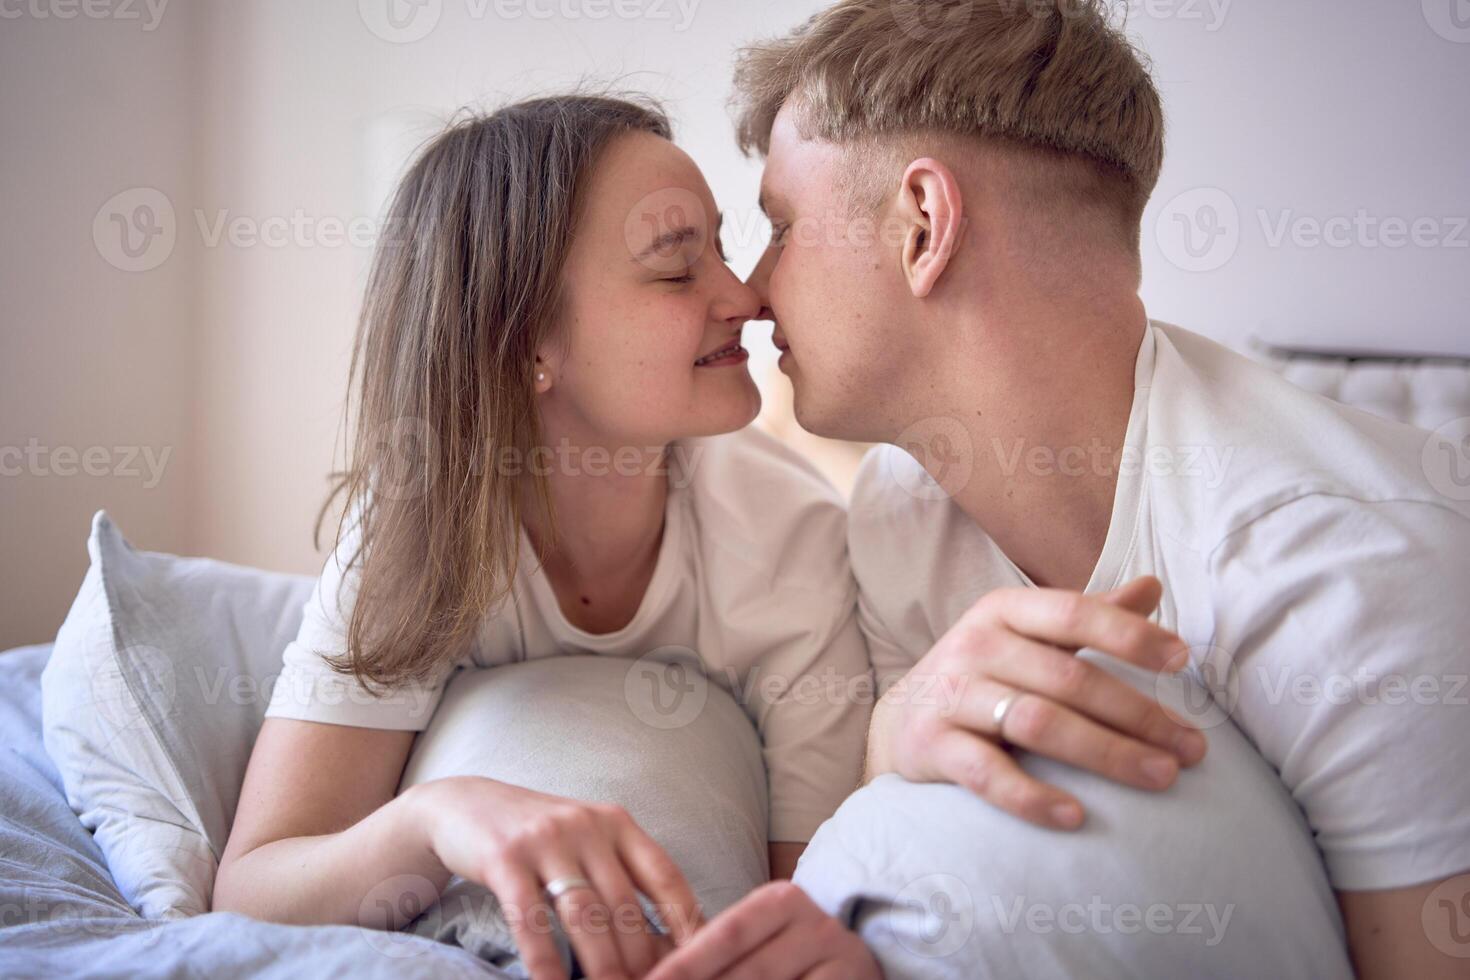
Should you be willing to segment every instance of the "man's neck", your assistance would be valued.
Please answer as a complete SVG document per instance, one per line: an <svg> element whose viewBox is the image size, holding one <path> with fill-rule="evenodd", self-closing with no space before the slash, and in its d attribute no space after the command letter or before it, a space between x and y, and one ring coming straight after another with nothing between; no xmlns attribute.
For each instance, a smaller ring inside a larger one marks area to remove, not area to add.
<svg viewBox="0 0 1470 980"><path fill-rule="evenodd" d="M968 478L950 490L954 500L1036 585L1082 590L1087 586L1104 547L1112 517L1118 470L1133 401L1136 360L1146 321L1142 303L1135 296L1115 303L1111 309L1017 317L1002 327L1032 337L1056 337L1056 344L1043 345L1039 356L1022 358L1001 378L961 369L948 373L943 414L958 420L966 428L974 462Z"/></svg>

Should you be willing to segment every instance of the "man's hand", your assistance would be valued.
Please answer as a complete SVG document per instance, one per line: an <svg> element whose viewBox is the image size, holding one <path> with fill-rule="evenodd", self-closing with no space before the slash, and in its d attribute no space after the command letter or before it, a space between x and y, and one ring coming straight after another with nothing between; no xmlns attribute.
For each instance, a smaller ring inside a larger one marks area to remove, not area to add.
<svg viewBox="0 0 1470 980"><path fill-rule="evenodd" d="M775 881L758 888L696 932L694 937L659 962L647 980L703 980L716 977L736 980L883 980L880 967L861 939L823 911L799 887L788 881Z"/></svg>
<svg viewBox="0 0 1470 980"><path fill-rule="evenodd" d="M997 590L980 599L880 701L875 710L869 737L868 779L893 771L914 782L949 782L965 786L999 808L1034 823L1061 829L1076 829L1084 818L1077 799L1026 774L1003 746L1005 742L1138 788L1161 790L1173 784L1180 766L1192 766L1205 756L1206 743L1200 732L1173 719L1150 697L1074 654L1085 646L1152 671L1176 671L1188 665L1184 641L1146 619L1161 599L1160 581L1145 576L1111 593L1093 596L1061 590L1026 588ZM959 693L958 705L919 695L937 678Z"/></svg>

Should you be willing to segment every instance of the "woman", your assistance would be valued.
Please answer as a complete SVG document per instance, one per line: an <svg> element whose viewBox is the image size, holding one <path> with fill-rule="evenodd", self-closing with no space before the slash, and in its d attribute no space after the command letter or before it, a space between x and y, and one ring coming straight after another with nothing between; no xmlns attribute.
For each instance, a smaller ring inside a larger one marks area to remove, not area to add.
<svg viewBox="0 0 1470 980"><path fill-rule="evenodd" d="M453 125L421 152L396 193L369 283L352 367L357 393L353 455L339 488L349 504L337 541L286 661L252 757L214 893L213 907L294 923L353 923L370 888L401 875L421 908L456 874L489 887L505 907L525 964L535 978L562 975L554 944L531 913L550 897L582 966L593 976L643 975L668 946L654 931L590 928L581 919L587 907L635 908L640 889L662 908L677 942L700 924L693 894L676 866L620 809L552 797L479 777L431 781L395 794L412 743L453 669L580 651L634 657L671 645L691 649L716 681L763 693L817 674L858 679L869 671L845 554L845 516L835 492L799 457L746 426L760 408L739 333L762 305L722 261L715 204L697 166L670 142L669 122L657 109L602 97L570 96L525 102ZM762 698L744 704L760 731L771 784L771 873L787 878L809 836L857 783L867 708L857 697Z"/></svg>

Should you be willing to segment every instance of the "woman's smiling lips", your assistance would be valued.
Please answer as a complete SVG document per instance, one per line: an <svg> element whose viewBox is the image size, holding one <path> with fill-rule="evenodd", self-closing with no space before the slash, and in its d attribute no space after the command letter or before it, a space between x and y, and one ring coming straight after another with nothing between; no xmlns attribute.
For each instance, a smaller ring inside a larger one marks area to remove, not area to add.
<svg viewBox="0 0 1470 980"><path fill-rule="evenodd" d="M741 345L738 339L728 344L724 347L700 358L695 363L695 367L718 367L742 364L748 360L748 353Z"/></svg>

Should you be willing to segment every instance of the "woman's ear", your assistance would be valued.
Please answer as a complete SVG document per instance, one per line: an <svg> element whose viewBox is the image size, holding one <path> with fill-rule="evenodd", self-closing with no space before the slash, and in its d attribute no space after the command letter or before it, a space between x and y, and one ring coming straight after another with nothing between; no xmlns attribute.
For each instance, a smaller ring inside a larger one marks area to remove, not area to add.
<svg viewBox="0 0 1470 980"><path fill-rule="evenodd" d="M951 171L942 162L928 157L915 160L905 169L900 190L899 211L907 225L901 255L902 272L916 298L927 297L944 273L959 244L964 220L962 197L958 182Z"/></svg>

